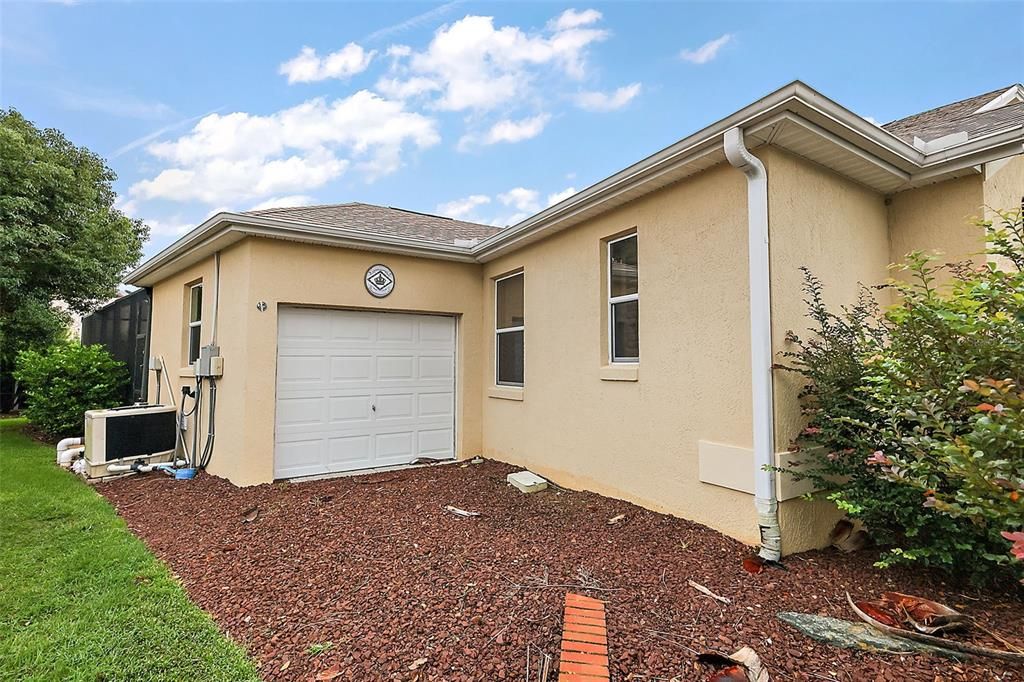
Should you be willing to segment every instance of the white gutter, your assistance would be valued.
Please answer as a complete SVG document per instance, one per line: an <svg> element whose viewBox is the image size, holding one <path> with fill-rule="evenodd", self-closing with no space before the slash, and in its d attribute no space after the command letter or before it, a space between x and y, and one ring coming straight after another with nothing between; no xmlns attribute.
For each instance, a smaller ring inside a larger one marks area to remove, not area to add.
<svg viewBox="0 0 1024 682"><path fill-rule="evenodd" d="M751 362L755 498L761 542L759 556L770 561L778 561L781 556L781 533L778 517L778 503L776 491L774 451L775 447L772 360L769 237L768 210L768 180L764 164L745 147L743 130L735 126L723 134L724 150L729 163L746 174L747 187Z"/></svg>

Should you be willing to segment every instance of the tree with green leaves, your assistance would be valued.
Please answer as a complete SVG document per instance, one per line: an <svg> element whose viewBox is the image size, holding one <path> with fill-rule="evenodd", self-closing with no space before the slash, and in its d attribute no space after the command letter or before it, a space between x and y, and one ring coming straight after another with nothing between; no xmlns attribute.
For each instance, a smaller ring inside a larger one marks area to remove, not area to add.
<svg viewBox="0 0 1024 682"><path fill-rule="evenodd" d="M8 410L13 392L12 372L15 355L24 350L46 347L66 336L67 314L53 307L54 301L64 301L71 312L87 313L103 300L112 296L124 272L139 261L149 229L139 220L129 218L113 206L116 196L111 184L117 178L102 158L85 148L74 145L58 129L40 129L14 109L0 110L0 392L4 397L0 411Z"/></svg>

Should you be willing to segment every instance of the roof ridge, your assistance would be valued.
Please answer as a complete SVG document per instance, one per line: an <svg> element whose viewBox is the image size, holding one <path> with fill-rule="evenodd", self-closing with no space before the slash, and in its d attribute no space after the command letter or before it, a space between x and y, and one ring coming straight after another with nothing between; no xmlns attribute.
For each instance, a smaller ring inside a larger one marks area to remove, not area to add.
<svg viewBox="0 0 1024 682"><path fill-rule="evenodd" d="M978 99L991 96L996 97L1012 88L1019 86L1021 83L1014 83L996 89L986 93L981 93L955 101L946 103L935 107L901 117L888 122L882 125L883 128L898 122L913 118L922 116L944 109L956 106L972 100Z"/></svg>
<svg viewBox="0 0 1024 682"><path fill-rule="evenodd" d="M300 209L323 208L328 208L345 206L360 205L360 202L344 202L340 203L312 204L307 204L291 206L278 206L260 209L250 209L242 213L246 213L280 211Z"/></svg>

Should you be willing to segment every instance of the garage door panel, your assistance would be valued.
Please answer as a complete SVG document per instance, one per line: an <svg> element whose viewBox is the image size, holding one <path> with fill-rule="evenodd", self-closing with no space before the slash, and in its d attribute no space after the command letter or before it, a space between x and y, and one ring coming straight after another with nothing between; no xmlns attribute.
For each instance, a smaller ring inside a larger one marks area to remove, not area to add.
<svg viewBox="0 0 1024 682"><path fill-rule="evenodd" d="M335 344L339 345L354 344L365 345L374 341L376 332L376 323L371 314L362 314L354 312L343 317L335 314L331 315L330 340ZM330 314L336 311L329 311Z"/></svg>
<svg viewBox="0 0 1024 682"><path fill-rule="evenodd" d="M454 457L453 447L454 437L453 428L449 428L431 429L423 429L418 432L418 447L417 452L418 456L441 457Z"/></svg>
<svg viewBox="0 0 1024 682"><path fill-rule="evenodd" d="M327 401L322 397L293 397L289 398L280 398L278 402L278 424L285 428L318 425L325 422L326 407Z"/></svg>
<svg viewBox="0 0 1024 682"><path fill-rule="evenodd" d="M275 468L275 474L279 477L291 477L309 475L320 473L324 467L325 458L324 454L325 444L324 439L303 439L277 444L276 451L278 464Z"/></svg>
<svg viewBox="0 0 1024 682"><path fill-rule="evenodd" d="M455 351L455 320L451 317L386 313L371 311L313 310L283 307L279 312L278 406L276 423L275 476L279 478L311 475L409 463L418 456L454 457Z"/></svg>
<svg viewBox="0 0 1024 682"><path fill-rule="evenodd" d="M384 395L378 394L375 400L376 411L374 417L377 421L393 419L413 419L416 417L415 408L416 402L414 393L399 393L397 394Z"/></svg>
<svg viewBox="0 0 1024 682"><path fill-rule="evenodd" d="M410 344L417 340L417 327L416 316L392 314L379 316L377 331L377 340L383 344L393 343Z"/></svg>
<svg viewBox="0 0 1024 682"><path fill-rule="evenodd" d="M421 392L418 396L418 407L417 414L421 417L452 417L454 405L454 393L449 391L430 393Z"/></svg>
<svg viewBox="0 0 1024 682"><path fill-rule="evenodd" d="M416 374L416 358L412 356L391 356L379 355L376 359L377 368L376 371L376 378L378 381L403 382L411 382L415 380Z"/></svg>
<svg viewBox="0 0 1024 682"><path fill-rule="evenodd" d="M424 355L419 358L419 378L426 380L450 380L454 378L454 364L453 357L449 356L432 356Z"/></svg>
<svg viewBox="0 0 1024 682"><path fill-rule="evenodd" d="M353 435L330 438L328 442L328 456L327 463L330 468L337 470L347 470L373 467L373 454L372 439L367 435Z"/></svg>
<svg viewBox="0 0 1024 682"><path fill-rule="evenodd" d="M428 344L436 344L451 345L454 341L454 327L450 322L450 318L442 317L434 317L424 316L419 319L418 324L419 338L421 342Z"/></svg>
<svg viewBox="0 0 1024 682"><path fill-rule="evenodd" d="M327 358L322 355L281 355L278 360L279 382L286 386L305 384L318 384L323 383L327 367Z"/></svg>
<svg viewBox="0 0 1024 682"><path fill-rule="evenodd" d="M408 430L379 434L375 438L376 455L375 459L377 466L383 466L402 463L408 463L416 458L415 443L415 431Z"/></svg>
<svg viewBox="0 0 1024 682"><path fill-rule="evenodd" d="M282 343L299 342L322 339L327 337L330 329L331 319L323 311L312 309L288 309L288 314L279 317L279 339Z"/></svg>
<svg viewBox="0 0 1024 682"><path fill-rule="evenodd" d="M345 423L350 428L361 422L365 424L371 421L372 415L372 396L368 394L357 394L359 395L337 396L329 398L329 420L331 424Z"/></svg>
<svg viewBox="0 0 1024 682"><path fill-rule="evenodd" d="M335 355L330 358L330 379L331 383L368 381L372 379L374 372L374 363L372 355Z"/></svg>

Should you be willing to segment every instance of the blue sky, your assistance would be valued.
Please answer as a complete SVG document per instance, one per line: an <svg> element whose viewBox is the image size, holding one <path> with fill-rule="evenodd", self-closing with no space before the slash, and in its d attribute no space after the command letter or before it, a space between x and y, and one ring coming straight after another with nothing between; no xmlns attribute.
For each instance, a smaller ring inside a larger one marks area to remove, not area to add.
<svg viewBox="0 0 1024 682"><path fill-rule="evenodd" d="M153 226L149 256L218 209L245 210L256 206L365 201L497 224L513 223L574 189L579 190L798 78L860 114L882 122L1022 80L1024 52L1018 33L1024 24L1024 3L559 3L426 3L114 2L3 3L0 7L0 104L17 108L39 126L54 127L105 157L116 172L120 208Z"/></svg>

